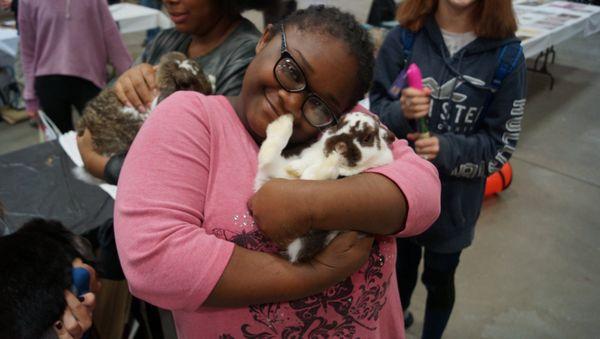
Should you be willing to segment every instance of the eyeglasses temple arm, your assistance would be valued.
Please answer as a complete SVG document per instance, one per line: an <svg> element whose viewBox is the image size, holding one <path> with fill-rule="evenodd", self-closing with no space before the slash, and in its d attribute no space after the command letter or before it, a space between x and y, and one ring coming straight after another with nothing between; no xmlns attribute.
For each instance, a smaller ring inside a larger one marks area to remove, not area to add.
<svg viewBox="0 0 600 339"><path fill-rule="evenodd" d="M286 34L285 36L284 25L282 24L280 24L280 28L282 33L282 40L281 49L281 53L284 53L287 49Z"/></svg>

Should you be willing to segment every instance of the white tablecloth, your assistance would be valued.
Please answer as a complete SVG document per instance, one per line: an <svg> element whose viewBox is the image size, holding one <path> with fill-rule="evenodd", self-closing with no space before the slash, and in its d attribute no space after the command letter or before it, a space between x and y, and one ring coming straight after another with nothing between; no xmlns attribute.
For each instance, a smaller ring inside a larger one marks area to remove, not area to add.
<svg viewBox="0 0 600 339"><path fill-rule="evenodd" d="M12 28L0 27L0 51L3 53L0 53L0 65L12 64L14 58L16 54L17 44L18 46L19 40L18 35L16 30Z"/></svg>
<svg viewBox="0 0 600 339"><path fill-rule="evenodd" d="M134 4L126 3L120 3L109 6L110 11L113 18L117 23L121 33L128 33L146 30L159 27L164 29L172 27L172 23L168 17L162 12L158 10ZM18 41L17 31L12 28L0 27L0 50L14 58L17 49Z"/></svg>
<svg viewBox="0 0 600 339"><path fill-rule="evenodd" d="M515 3L515 10L517 14L519 23L519 28L516 35L522 39L525 57L534 57L551 46L556 45L572 37L579 35L588 36L600 31L600 6L584 5L584 4L562 1L517 0Z"/></svg>
<svg viewBox="0 0 600 339"><path fill-rule="evenodd" d="M128 33L146 30L159 27L164 29L172 27L173 25L169 18L162 12L158 10L130 3L120 3L109 6L110 11L114 20L118 23L119 27L121 33Z"/></svg>
<svg viewBox="0 0 600 339"><path fill-rule="evenodd" d="M83 169L84 164L78 149L75 131L70 131L66 133L59 136L58 139L60 144L63 149L72 160L79 168ZM114 199L116 200L117 186L108 184L103 182L98 184L99 187L107 193Z"/></svg>

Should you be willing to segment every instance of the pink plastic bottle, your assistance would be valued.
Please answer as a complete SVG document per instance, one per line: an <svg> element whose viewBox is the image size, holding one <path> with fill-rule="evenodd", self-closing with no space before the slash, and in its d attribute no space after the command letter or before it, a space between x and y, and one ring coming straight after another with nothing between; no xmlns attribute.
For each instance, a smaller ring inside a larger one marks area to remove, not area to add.
<svg viewBox="0 0 600 339"><path fill-rule="evenodd" d="M406 72L406 79L408 86L419 90L423 89L422 79L422 75L420 70L418 66L414 63L409 65L409 66ZM430 137L429 131L427 125L427 121L425 117L418 119L418 130L421 134L420 138L426 137Z"/></svg>

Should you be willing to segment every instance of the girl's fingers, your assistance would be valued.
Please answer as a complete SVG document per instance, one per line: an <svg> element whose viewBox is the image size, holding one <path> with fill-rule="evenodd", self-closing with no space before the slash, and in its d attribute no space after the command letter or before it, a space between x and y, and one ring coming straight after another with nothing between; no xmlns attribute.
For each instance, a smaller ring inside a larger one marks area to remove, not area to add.
<svg viewBox="0 0 600 339"><path fill-rule="evenodd" d="M426 138L418 139L415 143L415 150L419 152L433 151L437 151L439 148L439 142L437 138L435 137L430 137Z"/></svg>
<svg viewBox="0 0 600 339"><path fill-rule="evenodd" d="M57 321L54 325L54 330L58 339L72 339L73 337L69 334L62 321L61 319L61 321Z"/></svg>
<svg viewBox="0 0 600 339"><path fill-rule="evenodd" d="M144 80L150 90L154 90L156 87L156 77L155 70L156 69L149 65L144 67L143 67L141 71L144 78Z"/></svg>
<svg viewBox="0 0 600 339"><path fill-rule="evenodd" d="M429 110L428 105L427 107L419 110L414 110L412 114L413 118L416 119L417 119L428 116Z"/></svg>
<svg viewBox="0 0 600 339"><path fill-rule="evenodd" d="M427 103L422 104L418 104L414 105L411 107L415 112L419 112L423 111L428 112L429 110L430 105L428 101Z"/></svg>
<svg viewBox="0 0 600 339"><path fill-rule="evenodd" d="M422 155L427 154L431 155L439 153L438 152L438 148L434 146L429 146L431 147L421 148L416 148L415 151L417 154Z"/></svg>
<svg viewBox="0 0 600 339"><path fill-rule="evenodd" d="M75 337L78 337L80 331L82 333L91 327L92 323L92 309L88 307L85 303L85 295L81 301L69 291L65 291L65 298L67 302L67 308L63 317L63 321L69 333ZM88 295L88 303L95 304L95 299ZM76 324L73 324L71 318L75 319Z"/></svg>
<svg viewBox="0 0 600 339"><path fill-rule="evenodd" d="M407 98L408 103L412 106L422 105L427 104L429 104L430 100L429 97L423 96L417 96L419 97L415 97Z"/></svg>
<svg viewBox="0 0 600 339"><path fill-rule="evenodd" d="M134 83L133 83L131 78L127 77L124 77L121 82L123 89L123 91L127 99L126 100L135 108L139 110L140 110L140 107L144 108L144 106L141 99L136 91Z"/></svg>
<svg viewBox="0 0 600 339"><path fill-rule="evenodd" d="M91 293L87 293L82 296L83 300L79 299L83 305L87 308L89 312L92 312L95 308L96 305L95 294L90 292Z"/></svg>
<svg viewBox="0 0 600 339"><path fill-rule="evenodd" d="M432 161L430 160L436 159L434 158L438 155L437 154L427 153L425 154L419 154L420 157L426 160Z"/></svg>
<svg viewBox="0 0 600 339"><path fill-rule="evenodd" d="M406 137L408 141L413 141L417 140L420 134L421 133L408 133Z"/></svg>
<svg viewBox="0 0 600 339"><path fill-rule="evenodd" d="M125 93L123 86L118 80L117 83L114 85L113 90L120 102L124 105L129 107L133 107L131 103L129 101Z"/></svg>
<svg viewBox="0 0 600 339"><path fill-rule="evenodd" d="M83 334L83 330L74 315L70 311L68 307L63 314L61 321L63 325L64 330L66 333L63 332L63 338L80 338Z"/></svg>
<svg viewBox="0 0 600 339"><path fill-rule="evenodd" d="M428 137L430 138L426 138L420 139L415 142L415 146L420 148L427 147L432 145L436 145L438 143L437 139L433 137Z"/></svg>
<svg viewBox="0 0 600 339"><path fill-rule="evenodd" d="M411 98L416 97L426 97L431 93L424 90L420 90L410 87L408 87L402 90L402 96Z"/></svg>
<svg viewBox="0 0 600 339"><path fill-rule="evenodd" d="M133 72L130 78L134 90L141 101L140 104L142 106L137 106L139 111L144 112L146 111L146 107L153 99L153 91L149 87L141 70L136 71L138 72Z"/></svg>

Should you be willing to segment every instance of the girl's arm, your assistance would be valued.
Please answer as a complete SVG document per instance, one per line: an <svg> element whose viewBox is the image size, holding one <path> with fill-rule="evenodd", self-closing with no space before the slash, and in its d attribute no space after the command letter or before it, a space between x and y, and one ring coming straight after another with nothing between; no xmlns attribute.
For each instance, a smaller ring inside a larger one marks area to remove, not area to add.
<svg viewBox="0 0 600 339"><path fill-rule="evenodd" d="M303 235L311 229L330 230L352 230L381 235L390 235L409 236L418 234L426 230L439 217L441 186L435 166L417 156L404 140L397 140L393 145L394 162L390 164L365 173L337 180L317 181L293 180L270 180L250 199L249 206L260 229L270 238L281 246L287 245L295 238Z"/></svg>
<svg viewBox="0 0 600 339"><path fill-rule="evenodd" d="M202 306L233 307L238 307L256 304L295 300L316 294L343 280L359 269L369 256L373 241L372 237L361 237L355 232L349 232L336 237L329 246L309 263L305 264L292 264L287 260L275 255L248 250L239 246L235 246L229 262L211 293Z"/></svg>
<svg viewBox="0 0 600 339"><path fill-rule="evenodd" d="M77 146L86 170L95 177L100 179L104 179L104 173L106 165L109 160L109 158L98 153L93 149L93 144L91 132L87 129L85 129L84 134L77 136Z"/></svg>

